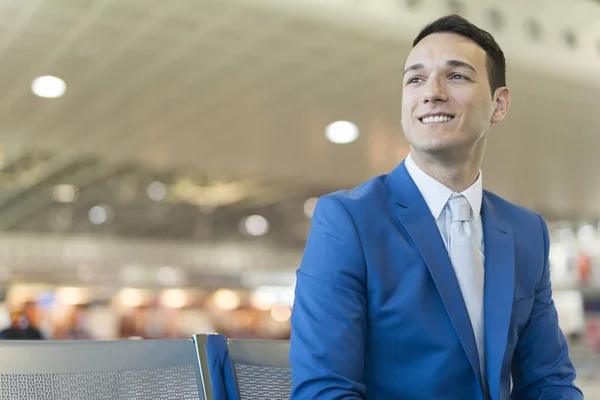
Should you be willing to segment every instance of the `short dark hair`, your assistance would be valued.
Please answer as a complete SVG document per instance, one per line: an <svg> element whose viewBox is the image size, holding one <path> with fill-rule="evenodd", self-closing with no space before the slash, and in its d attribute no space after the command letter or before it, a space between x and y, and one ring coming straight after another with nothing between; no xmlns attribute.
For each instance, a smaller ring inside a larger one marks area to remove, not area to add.
<svg viewBox="0 0 600 400"><path fill-rule="evenodd" d="M452 33L460 35L471 40L484 49L487 55L486 63L491 90L493 94L497 88L506 86L506 63L503 51L490 33L478 27L459 15L453 14L438 19L425 27L417 36L413 42L413 47L426 37L435 33Z"/></svg>

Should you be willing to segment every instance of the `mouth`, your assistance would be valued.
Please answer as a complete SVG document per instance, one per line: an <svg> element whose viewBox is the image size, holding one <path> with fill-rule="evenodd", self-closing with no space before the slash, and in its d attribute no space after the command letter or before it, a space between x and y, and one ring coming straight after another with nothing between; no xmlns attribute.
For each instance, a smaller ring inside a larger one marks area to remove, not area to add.
<svg viewBox="0 0 600 400"><path fill-rule="evenodd" d="M446 123L456 118L452 115L444 114L437 114L439 115L434 115L426 116L418 118L422 123L427 124L431 124Z"/></svg>

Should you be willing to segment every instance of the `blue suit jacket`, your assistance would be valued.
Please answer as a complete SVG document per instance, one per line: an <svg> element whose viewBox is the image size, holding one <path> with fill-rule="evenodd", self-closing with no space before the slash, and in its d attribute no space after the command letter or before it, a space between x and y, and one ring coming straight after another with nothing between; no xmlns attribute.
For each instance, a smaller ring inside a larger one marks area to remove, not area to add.
<svg viewBox="0 0 600 400"><path fill-rule="evenodd" d="M292 399L455 399L460 400L483 399L480 368L472 326L446 249L430 210L402 162L392 173L372 179L354 190L337 192L320 198L316 208L302 263L297 273L296 295L293 313L290 357L293 385ZM510 399L511 373L514 386L512 396L517 399L582 399L582 393L574 386L575 370L569 358L567 345L558 325L555 307L552 300L548 259L549 241L546 225L540 216L484 191L482 209L485 252L485 340L487 377L491 399Z"/></svg>

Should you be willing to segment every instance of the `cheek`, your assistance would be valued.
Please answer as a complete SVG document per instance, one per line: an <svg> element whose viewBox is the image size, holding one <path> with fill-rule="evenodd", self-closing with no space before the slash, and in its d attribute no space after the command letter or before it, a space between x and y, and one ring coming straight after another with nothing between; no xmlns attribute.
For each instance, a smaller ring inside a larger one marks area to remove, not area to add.
<svg viewBox="0 0 600 400"><path fill-rule="evenodd" d="M486 125L487 125L491 124L492 120L495 110L493 104L487 107L486 107L480 111L481 115L482 123Z"/></svg>
<svg viewBox="0 0 600 400"><path fill-rule="evenodd" d="M407 112L409 111L403 109L401 113L401 119L402 123L404 123L410 120L410 112Z"/></svg>
<svg viewBox="0 0 600 400"><path fill-rule="evenodd" d="M493 108L488 104L484 102L478 103L473 103L467 108L465 108L466 114L468 117L468 121L463 121L470 125L482 125L489 124L491 120L493 113Z"/></svg>
<svg viewBox="0 0 600 400"><path fill-rule="evenodd" d="M404 124L405 121L408 122L411 120L412 116L413 107L411 103L407 99L403 99L401 105L401 119Z"/></svg>
<svg viewBox="0 0 600 400"><path fill-rule="evenodd" d="M408 123L410 118L409 117L409 113L403 108L401 112L401 123L403 126Z"/></svg>

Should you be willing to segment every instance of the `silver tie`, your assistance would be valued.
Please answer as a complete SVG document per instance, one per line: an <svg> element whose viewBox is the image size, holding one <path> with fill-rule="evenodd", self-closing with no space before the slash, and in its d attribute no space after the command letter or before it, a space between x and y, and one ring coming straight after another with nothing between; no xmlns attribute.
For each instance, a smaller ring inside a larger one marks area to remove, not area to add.
<svg viewBox="0 0 600 400"><path fill-rule="evenodd" d="M487 384L485 374L484 318L483 304L484 300L484 267L479 248L472 234L472 223L471 208L466 198L461 195L455 195L449 199L449 205L452 218L449 240L450 257L467 309L472 325L478 350L484 389L487 393Z"/></svg>

